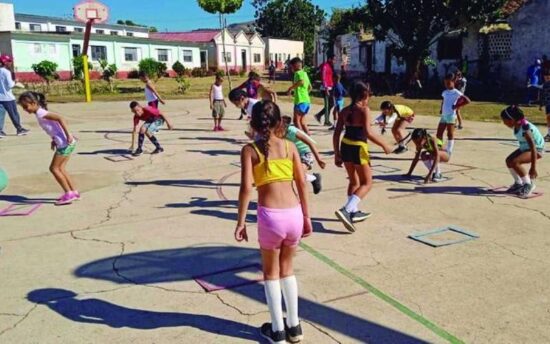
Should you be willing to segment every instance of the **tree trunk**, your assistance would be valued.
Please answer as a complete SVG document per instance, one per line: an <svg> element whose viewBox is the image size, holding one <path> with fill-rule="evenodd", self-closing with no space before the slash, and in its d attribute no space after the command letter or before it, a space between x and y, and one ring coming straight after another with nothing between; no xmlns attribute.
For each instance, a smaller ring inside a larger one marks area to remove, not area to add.
<svg viewBox="0 0 550 344"><path fill-rule="evenodd" d="M223 59L225 64L225 68L226 74L229 84L230 91L232 88L232 83L227 60L226 55L225 34L225 21L222 13L220 13L220 24L222 35Z"/></svg>

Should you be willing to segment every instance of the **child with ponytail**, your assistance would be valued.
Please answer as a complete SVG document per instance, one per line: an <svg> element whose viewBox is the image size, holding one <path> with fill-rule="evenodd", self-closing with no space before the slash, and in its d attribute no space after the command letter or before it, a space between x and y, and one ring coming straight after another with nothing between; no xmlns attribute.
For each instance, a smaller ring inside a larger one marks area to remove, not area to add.
<svg viewBox="0 0 550 344"><path fill-rule="evenodd" d="M523 198L529 197L535 189L535 185L534 180L538 177L537 167L537 160L541 159L543 155L545 143L544 138L536 126L527 121L523 112L518 106L514 105L504 109L501 113L501 119L506 126L512 129L519 144L519 148L510 154L506 159L506 164L514 180L514 184L509 188L507 192L512 194L516 194ZM525 170L522 165L531 163L528 174Z"/></svg>
<svg viewBox="0 0 550 344"><path fill-rule="evenodd" d="M257 136L256 142L244 146L241 155L241 185L239 195L238 221L234 236L237 241L248 241L248 237L245 219L251 198L253 184L257 186L258 196L257 225L264 277L266 298L272 322L263 324L260 331L262 336L272 343L282 344L288 341L295 343L302 340L303 336L298 314L298 288L293 269L293 259L301 238L309 236L312 232L312 224L309 216L308 199L305 176L301 164L300 156L295 146L287 140L282 139L282 119L279 107L271 101L262 101L253 106L251 125ZM283 319L282 302L284 298L287 313L286 324ZM296 185L297 195L294 191L292 184Z"/></svg>
<svg viewBox="0 0 550 344"><path fill-rule="evenodd" d="M45 96L43 94L34 92L26 92L19 96L19 103L27 113L35 115L39 125L52 139L51 147L55 152L50 167L51 172L65 193L60 197L56 203L57 206L71 204L72 202L80 199L80 195L65 168L76 146L76 140L70 133L64 119L59 115L49 111L48 110Z"/></svg>

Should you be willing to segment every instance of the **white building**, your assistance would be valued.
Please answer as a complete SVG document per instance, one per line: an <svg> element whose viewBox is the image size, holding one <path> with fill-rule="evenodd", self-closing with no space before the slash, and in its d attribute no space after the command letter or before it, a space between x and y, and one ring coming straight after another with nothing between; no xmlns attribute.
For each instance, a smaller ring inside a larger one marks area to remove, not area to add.
<svg viewBox="0 0 550 344"><path fill-rule="evenodd" d="M266 64L269 64L271 60L274 62L277 68L283 68L284 64L287 60L295 57L304 58L304 42L300 41L285 39L274 38L270 37L265 37L266 47Z"/></svg>

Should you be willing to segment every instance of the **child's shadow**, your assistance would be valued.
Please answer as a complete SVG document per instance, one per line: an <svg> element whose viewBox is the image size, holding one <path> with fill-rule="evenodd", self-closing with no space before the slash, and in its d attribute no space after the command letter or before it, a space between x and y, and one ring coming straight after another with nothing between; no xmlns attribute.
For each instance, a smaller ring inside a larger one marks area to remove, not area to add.
<svg viewBox="0 0 550 344"><path fill-rule="evenodd" d="M149 330L168 327L192 327L203 331L241 339L257 341L256 329L248 325L229 320L213 317L208 315L166 312L157 312L128 308L98 299L89 299L79 300L74 292L67 290L51 288L34 290L26 296L29 301L46 306L67 319L81 323L103 325L115 328L128 328L144 330Z"/></svg>

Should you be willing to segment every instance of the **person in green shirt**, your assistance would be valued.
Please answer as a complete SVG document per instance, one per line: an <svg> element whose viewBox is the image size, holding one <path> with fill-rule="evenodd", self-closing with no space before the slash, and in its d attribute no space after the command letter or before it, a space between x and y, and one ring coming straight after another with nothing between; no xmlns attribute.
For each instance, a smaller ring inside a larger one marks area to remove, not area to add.
<svg viewBox="0 0 550 344"><path fill-rule="evenodd" d="M309 78L307 74L303 69L303 61L297 57L290 60L290 65L291 69L294 74L294 84L288 89L287 93L290 94L294 90L294 118L293 120L296 127L304 132L308 135L311 135L307 125L307 122L305 117L308 113L311 106L311 102L309 94L312 89L312 86Z"/></svg>

